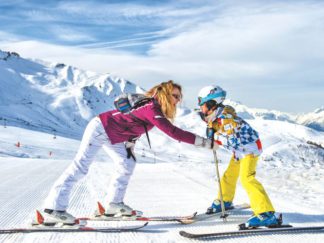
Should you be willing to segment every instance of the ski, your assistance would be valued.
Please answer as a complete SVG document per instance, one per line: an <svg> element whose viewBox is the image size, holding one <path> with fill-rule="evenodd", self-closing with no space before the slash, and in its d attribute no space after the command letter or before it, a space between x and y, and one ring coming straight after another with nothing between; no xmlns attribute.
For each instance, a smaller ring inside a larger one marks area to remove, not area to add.
<svg viewBox="0 0 324 243"><path fill-rule="evenodd" d="M204 238L217 239L221 239L235 237L248 236L253 235L268 234L277 233L275 234L286 233L296 233L313 232L317 232L324 233L324 226L320 226L298 227L294 227L290 225L281 225L281 226L274 228L258 228L245 230L241 230L224 232L202 233L203 234L196 233L192 233L184 231L180 231L179 234L184 237L193 239Z"/></svg>
<svg viewBox="0 0 324 243"><path fill-rule="evenodd" d="M206 213L196 214L194 217L190 218L185 218L179 221L180 223L185 224L191 224L199 221L203 221L209 219L217 217L221 217L222 212L217 212L219 213L207 214ZM239 212L243 210L251 208L250 207L250 205L246 203L244 203L242 204L236 205L226 210L226 212L228 212L232 214L236 212Z"/></svg>
<svg viewBox="0 0 324 243"><path fill-rule="evenodd" d="M197 213L197 212L187 216L161 216L145 217L138 213L139 211L133 210L133 215L129 216L120 216L116 215L112 216L109 216L105 214L105 209L100 202L97 202L97 209L94 216L90 217L81 217L76 219L80 222L89 221L150 221L171 222L177 222L182 223L183 220L189 220L195 217Z"/></svg>
<svg viewBox="0 0 324 243"><path fill-rule="evenodd" d="M107 227L89 227L81 225L63 226L44 226L44 225L29 227L31 228L18 228L4 229L0 229L0 234L4 234L25 233L33 233L50 232L69 233L78 232L82 232L115 233L119 233L124 232L135 231L141 229L149 223L147 222L143 224L138 226L129 226Z"/></svg>
<svg viewBox="0 0 324 243"><path fill-rule="evenodd" d="M182 223L186 221L186 220L190 220L194 218L197 213L193 213L193 214L186 216L155 216L151 217L137 216L124 216L118 217L102 215L99 216L78 218L77 220L82 221L147 221L147 222L151 221L170 222L177 222Z"/></svg>

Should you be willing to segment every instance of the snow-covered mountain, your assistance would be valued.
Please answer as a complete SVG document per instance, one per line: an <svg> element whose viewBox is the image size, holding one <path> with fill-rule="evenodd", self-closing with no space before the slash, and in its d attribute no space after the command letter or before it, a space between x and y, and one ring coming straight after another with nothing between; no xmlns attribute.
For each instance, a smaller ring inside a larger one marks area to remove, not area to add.
<svg viewBox="0 0 324 243"><path fill-rule="evenodd" d="M313 112L307 114L299 115L296 118L296 122L312 128L319 131L324 131L324 106L322 107L317 109Z"/></svg>
<svg viewBox="0 0 324 243"><path fill-rule="evenodd" d="M260 118L266 120L275 120L293 122L295 121L294 115L287 113L274 110L261 109L255 108L250 108L238 102L230 100L226 100L225 103L234 107L235 107L236 111L239 115L240 116L245 119L253 119Z"/></svg>
<svg viewBox="0 0 324 243"><path fill-rule="evenodd" d="M92 117L99 113L113 108L113 101L117 95L123 92L144 92L144 90L135 84L121 78L113 76L109 74L98 74L93 72L81 70L77 68L60 63L49 63L39 60L33 60L21 58L18 53L0 51L0 122L21 127L60 134L67 137L74 137L79 138L88 120ZM276 111L271 111L264 109L253 109L234 101L228 101L229 104L235 107L239 114L246 119L251 119L260 118L268 120L278 120L305 125L320 131L324 131L324 108L318 109L311 113L301 115L297 115ZM179 111L187 113L192 111L185 108L185 111Z"/></svg>
<svg viewBox="0 0 324 243"><path fill-rule="evenodd" d="M113 108L113 101L121 92L144 92L140 87L126 80L106 74L97 74L93 72L86 71L60 63L48 63L38 60L30 60L22 58L16 53L4 52L0 51L0 122L11 125L53 133L61 134L67 137L80 137L88 120L97 114L106 110Z"/></svg>
<svg viewBox="0 0 324 243"><path fill-rule="evenodd" d="M317 109L312 112L304 114L294 114L273 110L261 109L253 108L249 108L241 103L229 100L226 100L225 103L235 107L236 111L242 118L247 119L252 119L261 118L267 120L274 120L285 121L302 125L312 128L319 131L324 131L324 107Z"/></svg>

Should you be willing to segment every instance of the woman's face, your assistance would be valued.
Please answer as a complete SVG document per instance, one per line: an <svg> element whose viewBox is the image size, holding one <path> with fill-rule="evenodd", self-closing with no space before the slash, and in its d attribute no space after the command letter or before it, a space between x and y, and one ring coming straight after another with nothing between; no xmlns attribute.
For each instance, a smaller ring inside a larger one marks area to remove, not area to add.
<svg viewBox="0 0 324 243"><path fill-rule="evenodd" d="M178 88L174 87L172 93L172 103L175 107L179 101L180 101L182 96L180 90Z"/></svg>

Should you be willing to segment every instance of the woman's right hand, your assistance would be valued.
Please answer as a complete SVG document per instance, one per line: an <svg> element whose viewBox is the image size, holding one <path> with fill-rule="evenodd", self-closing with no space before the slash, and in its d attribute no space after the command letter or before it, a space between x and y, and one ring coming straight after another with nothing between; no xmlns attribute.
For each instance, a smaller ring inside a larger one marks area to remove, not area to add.
<svg viewBox="0 0 324 243"><path fill-rule="evenodd" d="M204 148L217 150L219 146L216 142L214 142L210 139L204 138L200 136L196 135L195 141L194 145L198 147Z"/></svg>

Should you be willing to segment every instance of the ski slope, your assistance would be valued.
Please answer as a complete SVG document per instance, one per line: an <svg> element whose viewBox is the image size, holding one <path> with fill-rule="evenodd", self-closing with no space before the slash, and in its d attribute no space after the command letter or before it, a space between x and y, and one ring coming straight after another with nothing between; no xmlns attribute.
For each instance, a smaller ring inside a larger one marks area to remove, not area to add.
<svg viewBox="0 0 324 243"><path fill-rule="evenodd" d="M137 152L138 162L124 201L136 209L144 211L147 216L187 215L196 211L204 212L216 194L215 169L210 151L196 148L189 145L172 143L163 135L153 130L153 151L144 150L144 140L138 144ZM53 135L14 127L0 126L0 205L0 228L25 227L30 223L36 209L40 209L45 198L54 181L70 163L78 147L79 141L58 136L54 140ZM312 165L308 160L304 163L296 161L289 149L293 151L300 142L298 137L321 141L323 134L301 126L284 122L264 121L255 121L253 126L260 130L266 147L263 157L259 163L257 174L271 198L277 211L284 214L284 222L297 226L324 225L324 219L322 202L324 193L323 185L324 179L324 162L312 151L315 160ZM178 232L183 229L192 232L203 232L235 230L238 224L244 221L251 215L251 211L247 210L238 215L230 216L225 224L220 218L189 225L183 225L172 223L151 222L144 230L138 232L118 233L45 233L0 235L0 242L193 242L180 236ZM86 177L77 184L72 193L71 202L69 211L76 216L88 216L93 213L97 201L102 201L113 170L113 162L101 151ZM242 242L324 242L324 233L303 233L244 237L238 239ZM89 225L112 226L141 224L137 222L89 222ZM235 200L237 204L249 201L239 183ZM221 172L226 168L229 155L220 149L219 153ZM189 129L192 118L185 121L177 121ZM238 238L217 240L217 242L237 242ZM14 145L18 140L22 143L19 148Z"/></svg>

